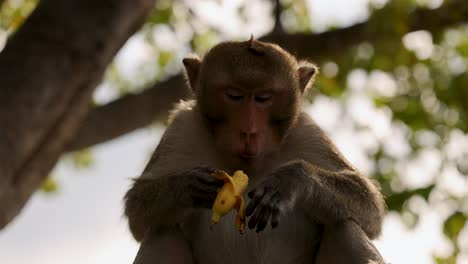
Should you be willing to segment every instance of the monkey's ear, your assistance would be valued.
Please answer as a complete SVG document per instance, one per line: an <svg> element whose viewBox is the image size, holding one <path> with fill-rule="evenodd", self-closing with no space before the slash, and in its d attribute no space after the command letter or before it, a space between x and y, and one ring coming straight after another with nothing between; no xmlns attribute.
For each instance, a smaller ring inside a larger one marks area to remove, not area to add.
<svg viewBox="0 0 468 264"><path fill-rule="evenodd" d="M315 78L314 78L317 72L318 72L318 68L314 65L310 63L301 63L300 67L298 69L299 82L301 91L301 93L305 93L310 87L313 83Z"/></svg>
<svg viewBox="0 0 468 264"><path fill-rule="evenodd" d="M196 89L196 82L199 74L201 62L199 58L195 57L189 57L183 59L183 63L185 67L186 76L188 80L190 88L191 88L194 93Z"/></svg>

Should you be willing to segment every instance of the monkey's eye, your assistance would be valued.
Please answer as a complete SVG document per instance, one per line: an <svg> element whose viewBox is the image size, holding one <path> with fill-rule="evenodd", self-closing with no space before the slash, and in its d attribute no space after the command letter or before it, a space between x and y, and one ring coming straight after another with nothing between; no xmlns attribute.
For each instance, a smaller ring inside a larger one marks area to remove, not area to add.
<svg viewBox="0 0 468 264"><path fill-rule="evenodd" d="M272 94L270 93L265 93L261 94L255 96L255 101L260 103L264 103L270 101L272 97Z"/></svg>
<svg viewBox="0 0 468 264"><path fill-rule="evenodd" d="M235 101L239 101L243 99L245 97L239 91L232 89L228 89L227 91L226 89L225 96L229 99Z"/></svg>

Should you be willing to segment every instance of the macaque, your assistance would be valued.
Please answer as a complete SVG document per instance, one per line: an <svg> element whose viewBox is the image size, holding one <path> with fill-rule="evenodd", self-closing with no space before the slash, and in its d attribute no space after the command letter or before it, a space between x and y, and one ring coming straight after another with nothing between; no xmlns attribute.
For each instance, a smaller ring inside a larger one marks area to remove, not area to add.
<svg viewBox="0 0 468 264"><path fill-rule="evenodd" d="M143 241L135 263L198 263L203 264L234 263L383 263L382 258L370 240L379 235L385 210L383 197L373 183L350 164L316 123L301 110L302 97L312 85L317 68L308 62L301 62L277 45L252 39L244 42L223 42L212 48L202 59L191 57L183 59L188 84L194 93L194 101L180 103L170 118L170 123L146 168L125 196L125 214L128 218L130 230L137 241ZM241 235L233 225L235 213L227 214L211 231L209 226L211 209L218 190L224 184L210 174L219 169L231 174L237 170L243 170L250 178L245 197L248 229Z"/></svg>

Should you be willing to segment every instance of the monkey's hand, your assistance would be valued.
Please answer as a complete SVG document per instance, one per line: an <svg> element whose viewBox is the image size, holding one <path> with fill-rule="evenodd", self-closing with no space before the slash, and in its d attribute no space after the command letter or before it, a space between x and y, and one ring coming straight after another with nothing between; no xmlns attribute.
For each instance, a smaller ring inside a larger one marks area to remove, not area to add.
<svg viewBox="0 0 468 264"><path fill-rule="evenodd" d="M251 200L246 209L246 215L251 216L248 223L248 227L253 230L256 226L256 233L264 230L271 217L271 227L276 228L279 223L279 219L281 215L291 211L295 207L296 199L298 195L298 189L296 188L298 181L291 180L291 176L284 172L280 169L268 177L247 194Z"/></svg>
<svg viewBox="0 0 468 264"><path fill-rule="evenodd" d="M216 198L218 189L222 187L224 183L223 181L215 178L210 174L216 170L210 167L198 167L191 170L185 174L183 174L183 180L182 180L184 187L181 191L180 195L187 205L194 208L206 208L211 209L212 206ZM181 182L177 183L181 185Z"/></svg>

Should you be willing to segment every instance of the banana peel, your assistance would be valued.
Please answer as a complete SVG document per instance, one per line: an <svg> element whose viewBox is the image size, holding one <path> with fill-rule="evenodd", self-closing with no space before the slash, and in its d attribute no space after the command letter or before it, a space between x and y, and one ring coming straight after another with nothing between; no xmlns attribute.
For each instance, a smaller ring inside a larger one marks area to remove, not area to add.
<svg viewBox="0 0 468 264"><path fill-rule="evenodd" d="M239 170L235 172L232 176L221 170L218 170L211 174L214 178L225 181L222 187L218 192L217 196L214 203L212 207L212 214L210 224L210 228L214 225L219 221L221 217L228 213L234 208L237 210L237 214L235 224L241 234L243 234L245 229L245 204L242 195L248 185L249 180L247 175L243 171Z"/></svg>

